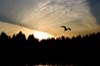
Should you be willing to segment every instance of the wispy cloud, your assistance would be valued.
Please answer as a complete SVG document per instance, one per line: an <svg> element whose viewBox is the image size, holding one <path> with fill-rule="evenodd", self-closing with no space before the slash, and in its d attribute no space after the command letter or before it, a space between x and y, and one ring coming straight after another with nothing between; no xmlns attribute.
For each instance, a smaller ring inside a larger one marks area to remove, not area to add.
<svg viewBox="0 0 100 66"><path fill-rule="evenodd" d="M81 31L80 32L89 30L93 30L99 27L99 26L96 22L96 21L95 17L96 18L91 12L91 10L88 0L19 0L21 1L15 0L0 0L0 14L1 16L5 16L11 20L15 23L19 24L20 25L26 26L26 27L34 29L48 32L54 34L64 33L62 29L60 27L61 25L65 25L72 28L74 30L71 32L77 32ZM95 28L93 27L94 25L95 27Z"/></svg>

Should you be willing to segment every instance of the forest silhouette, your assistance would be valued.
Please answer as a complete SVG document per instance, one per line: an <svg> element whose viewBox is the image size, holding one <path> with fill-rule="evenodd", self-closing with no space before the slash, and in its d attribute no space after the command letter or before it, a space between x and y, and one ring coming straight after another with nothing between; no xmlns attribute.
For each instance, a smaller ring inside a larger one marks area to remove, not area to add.
<svg viewBox="0 0 100 66"><path fill-rule="evenodd" d="M2 32L0 36L0 48L34 48L32 49L37 48L64 48L62 49L66 48L64 49L69 48L98 48L99 47L100 49L100 33L99 32L90 34L90 35L83 36L83 37L79 35L80 36L70 38L62 36L63 37L59 37L55 39L56 38L52 38L44 39L40 41L39 40L35 38L33 34L28 36L27 40L26 37L21 31L19 33L15 35L14 33L13 37L8 36L6 33Z"/></svg>
<svg viewBox="0 0 100 66"><path fill-rule="evenodd" d="M100 45L100 34L99 32L90 34L90 35L83 36L83 37L79 35L80 36L70 38L66 37L63 36L55 39L54 38L46 39L39 41L39 40L35 38L33 34L28 36L27 40L26 37L22 32L20 32L17 34L15 35L14 33L13 37L8 36L6 33L2 32L0 35L0 51L1 53L0 60L6 62L22 62L33 63L33 60L35 64L39 63L41 64L45 63L43 64L58 63L60 64L65 63L73 63L77 64L78 63L83 63L81 64L87 63L91 64L97 62L96 59L100 59L99 57L100 53L99 55Z"/></svg>

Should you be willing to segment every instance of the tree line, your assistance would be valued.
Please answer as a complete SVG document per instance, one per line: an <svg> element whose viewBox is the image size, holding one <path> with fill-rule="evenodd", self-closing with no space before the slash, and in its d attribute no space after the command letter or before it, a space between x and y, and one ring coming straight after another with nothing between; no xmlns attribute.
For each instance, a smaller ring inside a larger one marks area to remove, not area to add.
<svg viewBox="0 0 100 66"><path fill-rule="evenodd" d="M80 36L70 38L66 37L63 36L55 39L53 38L42 40L40 41L33 36L35 35L28 35L30 36L26 39L25 35L21 32L20 32L12 37L8 36L6 33L2 32L0 35L0 58L1 62L15 62L13 63L20 62L28 63L31 64L29 63L40 64L62 64L66 63L65 64L69 63L74 64L72 63L78 64L82 64L86 63L90 64L94 64L96 63L94 62L99 63L96 61L100 59L100 52L99 54L100 46L100 34L99 32L90 34L90 35L83 36L83 37L79 35ZM9 50L10 49L12 50Z"/></svg>
<svg viewBox="0 0 100 66"><path fill-rule="evenodd" d="M83 36L83 37L79 35L80 36L70 38L62 36L63 37L59 37L55 39L55 38L46 39L39 41L39 40L35 38L33 34L28 36L28 37L26 40L25 34L24 34L21 32L17 33L19 34L13 35L13 37L8 36L6 33L2 32L0 36L0 48L91 48L89 47L95 48L100 47L100 33L99 32L90 34L90 35Z"/></svg>

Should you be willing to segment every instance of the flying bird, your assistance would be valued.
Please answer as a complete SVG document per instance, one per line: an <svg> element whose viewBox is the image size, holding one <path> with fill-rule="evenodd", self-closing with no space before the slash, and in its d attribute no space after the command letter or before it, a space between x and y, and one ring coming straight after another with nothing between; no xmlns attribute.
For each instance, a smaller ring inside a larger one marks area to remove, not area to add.
<svg viewBox="0 0 100 66"><path fill-rule="evenodd" d="M65 29L63 30L65 31L69 31L67 30L71 31L71 28L66 28L66 26L60 26Z"/></svg>

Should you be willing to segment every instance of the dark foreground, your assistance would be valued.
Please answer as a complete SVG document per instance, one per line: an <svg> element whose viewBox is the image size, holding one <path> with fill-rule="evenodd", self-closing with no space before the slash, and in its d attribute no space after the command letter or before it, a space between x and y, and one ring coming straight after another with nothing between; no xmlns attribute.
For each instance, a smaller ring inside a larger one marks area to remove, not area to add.
<svg viewBox="0 0 100 66"><path fill-rule="evenodd" d="M39 42L37 39L35 39L33 35L30 35L27 40L25 37L25 35L20 32L19 34L13 36L12 38L8 36L4 33L3 32L0 36L0 63L5 63L5 64L9 63L13 64L11 63L18 64L26 64L24 65L29 64L70 64L68 65L72 64L75 65L92 64L90 65L95 64L99 64L100 56L100 33L95 33L82 37L80 36L74 37L71 39L63 37L61 37L57 39L53 39L53 38L51 39L43 40Z"/></svg>

